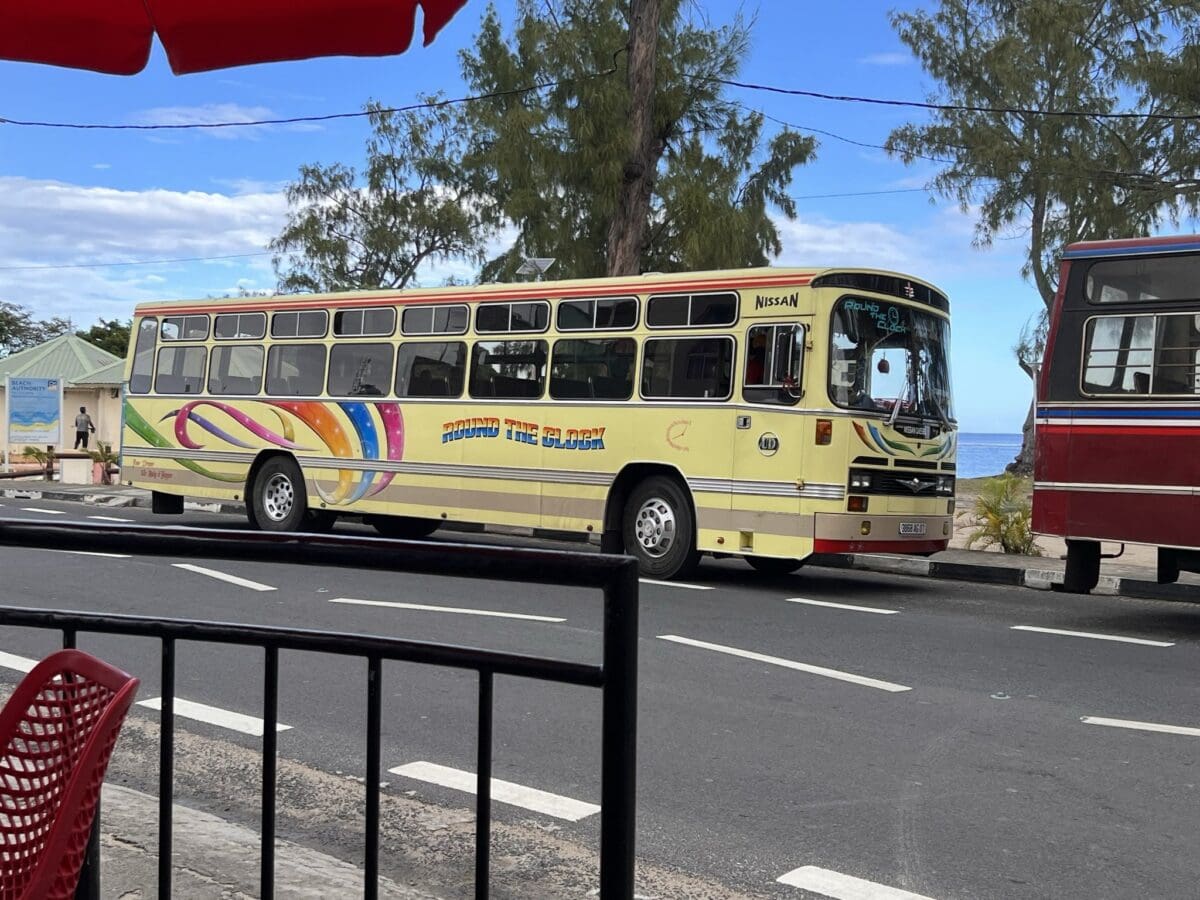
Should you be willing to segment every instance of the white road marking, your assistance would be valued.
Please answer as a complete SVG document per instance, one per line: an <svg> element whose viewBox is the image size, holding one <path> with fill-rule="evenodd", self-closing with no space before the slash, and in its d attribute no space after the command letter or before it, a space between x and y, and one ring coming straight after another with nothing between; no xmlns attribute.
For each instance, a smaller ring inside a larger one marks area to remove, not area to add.
<svg viewBox="0 0 1200 900"><path fill-rule="evenodd" d="M673 635L658 635L659 639L723 653L851 683L891 692L902 692L911 691L910 687L826 668L730 647Z"/></svg>
<svg viewBox="0 0 1200 900"><path fill-rule="evenodd" d="M801 598L786 598L785 602L832 608L859 612L890 615L898 614L898 610L886 609L843 604L811 599Z"/></svg>
<svg viewBox="0 0 1200 900"><path fill-rule="evenodd" d="M493 800L545 814L557 818L575 822L600 812L600 806L494 778L491 778L491 791ZM477 774L423 761L419 761L390 769L391 773L466 792L476 794Z"/></svg>
<svg viewBox="0 0 1200 900"><path fill-rule="evenodd" d="M0 666L22 672L27 673L37 664L38 660L28 658L0 651Z"/></svg>
<svg viewBox="0 0 1200 900"><path fill-rule="evenodd" d="M199 703L176 697L174 701L174 711L175 715L240 732L248 735L261 737L264 732L264 723L262 719ZM137 705L161 711L162 707L162 698L158 697L142 701L138 701ZM292 726L276 722L276 732L290 730Z"/></svg>
<svg viewBox="0 0 1200 900"><path fill-rule="evenodd" d="M1200 737L1200 728L1169 725L1154 723L1100 717L1084 716L1080 721L1085 724L1090 724L1118 728Z"/></svg>
<svg viewBox="0 0 1200 900"><path fill-rule="evenodd" d="M41 508L34 508L30 507L21 509L24 511L49 515L66 515L65 511Z"/></svg>
<svg viewBox="0 0 1200 900"><path fill-rule="evenodd" d="M125 518L95 515L86 517L91 520L121 523L130 523L136 520L134 520Z"/></svg>
<svg viewBox="0 0 1200 900"><path fill-rule="evenodd" d="M400 609L505 618L555 623L565 622L565 618L559 618L527 614L522 614L465 608L447 607L432 605L408 603L392 601L379 601L348 598L331 598L329 602L341 604L384 607Z"/></svg>
<svg viewBox="0 0 1200 900"><path fill-rule="evenodd" d="M702 591L715 590L712 586L690 584L681 582L657 580L645 578L639 578L639 583Z"/></svg>
<svg viewBox="0 0 1200 900"><path fill-rule="evenodd" d="M222 581L257 591L276 591L275 587L263 584L196 565L183 563L171 564L177 568L208 576Z"/></svg>
<svg viewBox="0 0 1200 900"><path fill-rule="evenodd" d="M1030 626L1012 626L1010 630L1017 630L1063 636L1085 638L1160 647L1172 647L1174 643L1122 636L1054 629Z"/></svg>
<svg viewBox="0 0 1200 900"><path fill-rule="evenodd" d="M804 866L777 878L777 882L796 887L838 900L933 900L928 897L815 866Z"/></svg>

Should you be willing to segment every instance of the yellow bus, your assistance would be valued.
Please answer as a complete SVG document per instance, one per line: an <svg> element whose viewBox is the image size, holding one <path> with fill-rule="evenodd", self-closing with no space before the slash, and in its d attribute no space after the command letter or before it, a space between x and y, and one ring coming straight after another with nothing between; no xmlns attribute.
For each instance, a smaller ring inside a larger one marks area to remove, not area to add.
<svg viewBox="0 0 1200 900"><path fill-rule="evenodd" d="M147 303L137 307L127 371L122 452L124 481L152 490L155 512L181 513L184 496L244 500L252 526L276 531L323 530L341 514L360 516L386 536L422 537L446 523L518 526L599 536L602 551L632 553L648 577L671 578L691 570L702 554L743 557L759 571L791 572L811 553L864 552L927 554L946 548L952 529L956 436L949 375L949 302L933 285L902 274L864 269L761 268L714 272L463 287Z"/></svg>

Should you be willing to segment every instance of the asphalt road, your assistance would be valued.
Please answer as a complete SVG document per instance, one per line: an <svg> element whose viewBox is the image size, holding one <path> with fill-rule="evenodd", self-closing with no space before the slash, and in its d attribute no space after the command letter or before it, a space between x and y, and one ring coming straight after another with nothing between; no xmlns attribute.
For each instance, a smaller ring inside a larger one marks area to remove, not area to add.
<svg viewBox="0 0 1200 900"><path fill-rule="evenodd" d="M694 874L718 896L903 898L1197 897L1200 822L1200 606L1116 597L1079 597L1013 588L809 568L785 578L763 578L738 561L707 562L688 583L641 585L638 854L643 866ZM543 586L482 583L470 579L246 562L107 557L0 547L4 604L196 618L392 635L596 662L600 645L600 595ZM452 809L470 809L473 797L425 779L474 767L475 675L389 663L384 684L384 764L389 791ZM496 684L495 777L586 804L599 803L599 692L502 678ZM322 772L361 777L365 708L364 664L314 655L284 654L281 668L279 753ZM177 690L181 699L252 717L261 713L261 654L240 648L180 645ZM142 510L5 499L0 517L58 521L106 518L241 529L238 518L198 513L167 519ZM497 802L498 822L531 825L594 850L598 816L574 806L580 819ZM85 635L80 645L142 676L141 700L157 697L157 649L145 641ZM33 659L54 648L57 635L0 628L0 652ZM259 742L218 715L216 724L180 719L187 732L251 749ZM253 821L253 789L233 787L224 811Z"/></svg>

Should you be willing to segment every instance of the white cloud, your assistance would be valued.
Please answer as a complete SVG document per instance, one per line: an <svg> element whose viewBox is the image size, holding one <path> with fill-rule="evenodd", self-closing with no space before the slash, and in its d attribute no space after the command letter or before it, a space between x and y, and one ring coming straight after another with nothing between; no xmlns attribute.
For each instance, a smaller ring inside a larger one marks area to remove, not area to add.
<svg viewBox="0 0 1200 900"><path fill-rule="evenodd" d="M218 193L159 190L129 191L76 185L63 182L0 176L0 258L0 299L31 307L39 318L62 316L84 324L100 316L128 318L136 302L165 297L203 296L246 277L269 286L274 284L268 256L198 263L165 263L152 266L63 267L142 260L226 256L261 253L284 224L287 203L279 193L254 193L232 196Z"/></svg>
<svg viewBox="0 0 1200 900"><path fill-rule="evenodd" d="M911 54L902 52L882 52L861 57L857 60L858 64L877 66L883 66L887 67L908 65L913 62L913 58Z"/></svg>
<svg viewBox="0 0 1200 900"><path fill-rule="evenodd" d="M248 106L232 103L217 103L191 106L155 107L135 113L130 117L131 123L139 125L212 126L195 129L208 136L225 140L235 140L239 139L260 140L265 132L275 128L291 131L311 131L321 129L317 123L291 123L276 125L260 125L238 124L231 127L216 127L220 123L248 123L283 118L266 106ZM164 130L163 132L146 132L150 138L157 141L168 142L179 135L179 131Z"/></svg>

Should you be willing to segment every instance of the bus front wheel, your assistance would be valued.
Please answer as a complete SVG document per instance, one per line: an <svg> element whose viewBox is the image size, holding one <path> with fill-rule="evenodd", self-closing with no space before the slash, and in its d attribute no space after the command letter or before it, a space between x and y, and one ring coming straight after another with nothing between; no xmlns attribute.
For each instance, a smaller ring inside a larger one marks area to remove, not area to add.
<svg viewBox="0 0 1200 900"><path fill-rule="evenodd" d="M1067 550L1064 579L1062 591L1072 593L1088 593L1098 584L1100 567L1100 543L1096 541L1076 540L1066 540Z"/></svg>
<svg viewBox="0 0 1200 900"><path fill-rule="evenodd" d="M625 506L622 531L625 551L638 559L640 572L646 576L667 579L686 574L696 567L699 557L696 547L696 531L693 513L685 492L675 480L661 476L653 476L643 481L632 491Z"/></svg>
<svg viewBox="0 0 1200 900"><path fill-rule="evenodd" d="M302 474L294 461L285 457L274 457L263 464L256 475L251 499L254 523L261 531L292 532L304 530L307 508L307 496Z"/></svg>

